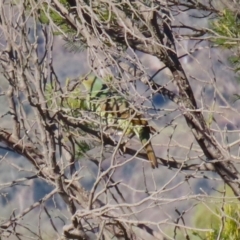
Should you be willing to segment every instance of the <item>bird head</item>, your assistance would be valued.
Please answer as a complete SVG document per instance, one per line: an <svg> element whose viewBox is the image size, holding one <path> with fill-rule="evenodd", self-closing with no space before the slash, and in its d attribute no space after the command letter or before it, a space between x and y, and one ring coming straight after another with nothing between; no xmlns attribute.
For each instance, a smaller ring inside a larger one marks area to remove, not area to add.
<svg viewBox="0 0 240 240"><path fill-rule="evenodd" d="M97 80L96 74L95 76L93 73L88 73L90 74L85 75L81 80L82 83L86 89L87 90L91 90L91 89Z"/></svg>

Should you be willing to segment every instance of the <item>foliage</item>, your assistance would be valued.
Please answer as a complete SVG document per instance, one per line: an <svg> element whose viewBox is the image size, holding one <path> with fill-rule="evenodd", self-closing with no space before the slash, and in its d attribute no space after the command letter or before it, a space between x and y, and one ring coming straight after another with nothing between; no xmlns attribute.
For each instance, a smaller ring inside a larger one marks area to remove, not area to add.
<svg viewBox="0 0 240 240"><path fill-rule="evenodd" d="M64 46L67 51L76 53L82 51L87 48L86 41L82 38L81 34L77 33L76 29L62 17L56 9L49 8L48 4L44 3L43 4L42 9L39 9L39 18L40 23L49 25L52 20L54 23L58 28L53 31L54 35L63 35L63 39L65 42ZM60 0L59 2L67 9L72 11L71 12L75 11L76 10L72 9L75 5L75 1Z"/></svg>
<svg viewBox="0 0 240 240"><path fill-rule="evenodd" d="M210 22L210 26L218 35L213 40L214 43L223 48L232 49L233 49L233 55L229 57L230 64L231 63L234 67L235 72L239 74L240 66L240 51L239 46L240 40L239 42L240 34L240 19L238 14L229 9L224 9L221 14L222 15L218 16L216 20Z"/></svg>
<svg viewBox="0 0 240 240"><path fill-rule="evenodd" d="M225 9L222 11L222 15L217 18L218 19L211 22L210 21L210 25L215 32L220 35L213 41L217 44L221 46L226 48L230 48L235 47L238 43L239 42L235 39L240 37L240 20L238 16L230 10L229 9ZM222 36L223 38L220 37Z"/></svg>
<svg viewBox="0 0 240 240"><path fill-rule="evenodd" d="M143 5L137 1L130 2L116 1L117 4L112 5L111 3L103 1L90 1L84 0L81 4L85 4L84 10L81 9L81 18L79 18L76 9L76 2L74 1L61 0L60 2L81 24L84 23L86 24L88 29L91 34L99 36L106 46L111 46L116 44L122 48L126 51L128 46L128 44L118 41L122 36L118 34L122 29L122 25L118 22L123 16L130 18L143 33L150 36L149 29L148 25L144 21L144 12L142 8ZM42 24L49 24L51 20L59 29L54 31L54 35L64 35L63 39L66 41L64 45L67 50L75 53L80 52L89 47L86 40L81 31L77 31L76 27L69 21L66 21L59 13L56 9L52 10L51 8L49 9L47 4L44 4L45 8L41 11L40 9L39 20ZM109 31L113 35L110 37L106 37L104 31L103 33L101 29L109 29ZM143 1L143 3L150 7L152 6L150 1ZM117 42L113 42L111 38L114 37ZM123 13L124 13L122 17L122 14L119 17L119 13ZM95 16L91 18L92 14Z"/></svg>
<svg viewBox="0 0 240 240"><path fill-rule="evenodd" d="M196 220L197 226L199 227L206 228L210 228L214 231L207 232L206 234L194 232L194 235L199 237L200 239L211 240L219 239L224 240L236 240L240 238L240 229L239 231L240 223L240 208L238 203L234 203L230 204L225 204L222 212L220 208L212 206L213 213L210 212L209 209L203 210L203 208L200 209L201 213L197 219Z"/></svg>
<svg viewBox="0 0 240 240"><path fill-rule="evenodd" d="M200 239L211 240L219 239L224 240L236 240L240 238L240 229L239 231L240 223L240 207L238 203L231 190L228 187L226 190L226 195L222 203L221 197L217 196L216 195L216 199L220 198L220 202L210 203L201 203L197 208L193 218L193 222L197 228L206 229L212 229L212 231L205 233L201 233L194 231L193 234Z"/></svg>

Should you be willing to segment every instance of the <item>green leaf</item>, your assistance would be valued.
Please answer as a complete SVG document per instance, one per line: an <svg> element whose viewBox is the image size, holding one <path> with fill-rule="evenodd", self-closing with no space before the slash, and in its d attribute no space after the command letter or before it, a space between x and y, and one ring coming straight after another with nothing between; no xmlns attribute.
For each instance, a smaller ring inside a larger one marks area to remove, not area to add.
<svg viewBox="0 0 240 240"><path fill-rule="evenodd" d="M220 35L219 38L212 40L213 42L226 48L232 48L236 46L236 44L237 40L232 40L221 38L221 36L232 38L239 38L240 34L240 20L236 17L234 13L228 9L226 9L222 12L222 16L221 16L216 20L210 22L210 26L214 31Z"/></svg>

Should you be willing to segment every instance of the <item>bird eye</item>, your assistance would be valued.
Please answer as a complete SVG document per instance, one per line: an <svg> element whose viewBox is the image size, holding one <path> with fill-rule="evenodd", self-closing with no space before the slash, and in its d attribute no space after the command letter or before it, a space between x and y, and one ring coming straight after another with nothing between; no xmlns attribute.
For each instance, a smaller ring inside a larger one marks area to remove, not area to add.
<svg viewBox="0 0 240 240"><path fill-rule="evenodd" d="M85 77L84 80L88 80L88 77Z"/></svg>

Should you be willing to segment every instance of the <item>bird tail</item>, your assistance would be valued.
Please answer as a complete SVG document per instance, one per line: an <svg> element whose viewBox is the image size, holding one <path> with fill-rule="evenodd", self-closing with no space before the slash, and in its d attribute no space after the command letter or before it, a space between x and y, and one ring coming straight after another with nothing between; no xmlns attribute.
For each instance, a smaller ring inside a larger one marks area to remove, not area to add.
<svg viewBox="0 0 240 240"><path fill-rule="evenodd" d="M158 168L158 164L153 148L151 142L147 143L144 147L146 151L147 155L153 169Z"/></svg>
<svg viewBox="0 0 240 240"><path fill-rule="evenodd" d="M147 122L143 121L142 122L140 118L140 123L141 123L140 127L136 127L135 130L136 135L138 136L141 142L145 149L149 160L153 169L158 168L158 164L155 153L154 152L152 145L150 141L150 129L148 125L147 127ZM135 125L137 125L136 123Z"/></svg>

